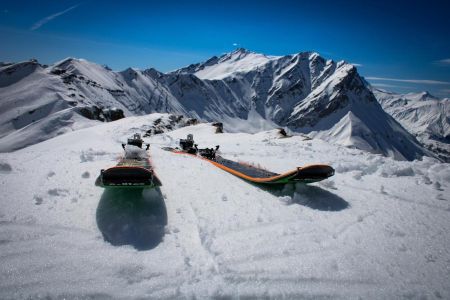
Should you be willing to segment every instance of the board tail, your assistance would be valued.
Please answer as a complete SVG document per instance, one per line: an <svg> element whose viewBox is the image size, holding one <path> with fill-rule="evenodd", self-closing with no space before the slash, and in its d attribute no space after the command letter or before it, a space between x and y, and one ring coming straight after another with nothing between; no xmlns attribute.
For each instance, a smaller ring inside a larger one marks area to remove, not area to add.
<svg viewBox="0 0 450 300"><path fill-rule="evenodd" d="M312 165L308 166L302 167L297 168L297 170L296 174L292 177L289 179L292 181L311 182L315 182L323 180L328 178L334 175L335 171L331 166L327 165Z"/></svg>
<svg viewBox="0 0 450 300"><path fill-rule="evenodd" d="M97 179L96 184L97 186L106 187L121 187L144 188L151 188L162 185L160 181L153 171L144 168L138 167L122 167L114 167L101 171L101 173Z"/></svg>

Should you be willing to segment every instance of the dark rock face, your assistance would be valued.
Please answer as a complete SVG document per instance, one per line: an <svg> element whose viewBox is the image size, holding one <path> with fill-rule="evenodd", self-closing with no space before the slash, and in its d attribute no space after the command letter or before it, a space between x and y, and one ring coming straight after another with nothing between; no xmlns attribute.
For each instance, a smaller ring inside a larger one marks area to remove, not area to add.
<svg viewBox="0 0 450 300"><path fill-rule="evenodd" d="M215 122L211 124L213 125L212 126L216 127L216 129L215 133L223 133L223 123L219 122Z"/></svg>
<svg viewBox="0 0 450 300"><path fill-rule="evenodd" d="M92 120L99 120L103 122L105 121L103 117L101 117L101 110L99 107L95 106L90 106L92 107L78 107L74 110L78 113L84 117L89 119Z"/></svg>
<svg viewBox="0 0 450 300"><path fill-rule="evenodd" d="M360 106L367 105L368 109L376 104L376 100L374 96L366 86L354 67L348 67L346 71L339 80L329 85L329 89L325 89L314 92L297 104L293 112L284 124L294 129L305 127L313 127L322 119L329 116L334 113L344 109L351 109L352 104L356 104Z"/></svg>
<svg viewBox="0 0 450 300"><path fill-rule="evenodd" d="M96 106L85 106L83 107L77 107L76 106L75 111L84 117L85 117L92 120L96 120L104 122L116 121L117 120L124 118L124 113L121 109L113 108L106 109L102 109Z"/></svg>
<svg viewBox="0 0 450 300"><path fill-rule="evenodd" d="M55 68L51 70L51 74L57 75L61 75L65 73L66 71L66 70L58 68Z"/></svg>
<svg viewBox="0 0 450 300"><path fill-rule="evenodd" d="M104 109L103 111L103 115L104 115L106 120L109 121L115 121L120 119L125 118L123 110L116 108L112 108L108 109Z"/></svg>
<svg viewBox="0 0 450 300"><path fill-rule="evenodd" d="M148 137L154 135L160 134L166 132L182 127L198 124L198 120L191 118L187 118L182 115L169 115L167 119L161 118L155 120L152 124L147 126L143 135L143 137Z"/></svg>

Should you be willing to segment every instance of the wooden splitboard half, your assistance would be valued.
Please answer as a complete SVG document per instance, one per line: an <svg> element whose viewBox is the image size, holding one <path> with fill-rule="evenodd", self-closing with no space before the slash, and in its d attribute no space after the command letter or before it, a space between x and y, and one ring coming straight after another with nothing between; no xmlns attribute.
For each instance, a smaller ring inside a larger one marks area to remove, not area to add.
<svg viewBox="0 0 450 300"><path fill-rule="evenodd" d="M296 168L296 169L280 174L263 169L252 165L230 160L217 155L214 160L205 158L194 154L189 154L179 149L171 148L162 148L165 150L178 154L184 154L193 156L207 161L221 169L245 180L255 183L262 184L283 184L300 182L301 183L311 183L320 181L333 176L335 171L331 166L324 164L314 164Z"/></svg>
<svg viewBox="0 0 450 300"><path fill-rule="evenodd" d="M154 188L162 185L155 173L148 157L146 158L122 158L116 166L103 170L102 170L95 183L98 186L106 188Z"/></svg>

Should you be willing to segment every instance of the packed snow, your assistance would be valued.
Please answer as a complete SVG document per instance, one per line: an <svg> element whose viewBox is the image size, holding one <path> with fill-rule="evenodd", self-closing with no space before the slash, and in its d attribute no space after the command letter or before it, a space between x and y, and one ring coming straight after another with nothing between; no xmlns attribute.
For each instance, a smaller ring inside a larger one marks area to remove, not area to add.
<svg viewBox="0 0 450 300"><path fill-rule="evenodd" d="M143 138L150 145L151 158L163 187L152 190L105 190L93 185L100 170L114 165L123 153L121 144L134 133L144 134L156 120L169 117L160 113L137 117L131 117L70 132L14 152L0 154L0 298L217 298L401 298L450 298L450 234L450 166L428 157L413 161L401 161L297 135L282 138L276 129L255 133L215 133L216 128L208 124L199 124ZM202 160L165 151L161 147L175 145L190 132L200 148L220 145L221 155L230 159L252 163L276 172L281 172L310 163L329 163L336 169L335 177L315 184L268 188L252 185Z"/></svg>

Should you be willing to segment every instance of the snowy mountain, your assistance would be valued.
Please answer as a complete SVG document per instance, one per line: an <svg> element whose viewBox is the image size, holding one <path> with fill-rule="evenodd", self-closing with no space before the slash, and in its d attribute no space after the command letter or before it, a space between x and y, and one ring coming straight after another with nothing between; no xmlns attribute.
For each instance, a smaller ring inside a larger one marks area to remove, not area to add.
<svg viewBox="0 0 450 300"><path fill-rule="evenodd" d="M419 93L397 94L373 88L371 89L384 110L392 116L406 128L410 132L416 136L421 143L447 161L450 161L450 99L447 98L441 99L435 97L426 92Z"/></svg>
<svg viewBox="0 0 450 300"><path fill-rule="evenodd" d="M399 124L384 112L354 66L343 62L336 63L330 60L326 60L316 53L308 52L285 56L267 56L242 49L218 57L214 57L204 63L193 65L174 72L177 76L195 75L206 83L203 91L209 91L213 85L213 93L192 96L179 93L175 97L194 103L194 97L206 99L204 107L208 107L207 101L212 99L221 104L208 111L207 117L214 118L217 111L222 115L230 116L223 122L234 125L232 118L246 119L248 115L255 119L259 116L273 124L287 127L294 131L306 133L336 143L398 158L413 159L427 153L411 135ZM229 102L238 106L229 109ZM227 109L234 111L234 115L227 113Z"/></svg>
<svg viewBox="0 0 450 300"><path fill-rule="evenodd" d="M67 59L47 67L31 62L15 64L0 68L0 91L2 116L1 133L2 151L10 151L30 144L30 136L37 126L43 127L45 139L79 127L90 126L92 122L78 122L81 116L100 121L117 119L123 116L141 115L153 112L166 112L184 115L206 121L222 121L226 130L254 132L280 126L339 144L408 160L431 154L419 144L415 138L382 109L354 66L346 63L326 60L316 53L307 52L283 56L268 56L243 49L238 50L165 74L152 69L142 71L129 68L121 72L115 72L106 67L78 59ZM23 71L21 65L31 65ZM36 110L39 114L33 115Z"/></svg>
<svg viewBox="0 0 450 300"><path fill-rule="evenodd" d="M1 119L0 130L0 151L9 151L22 148L67 132L94 125L99 121L111 121L127 116L143 114L155 111L159 108L163 100L170 98L164 88L152 81L151 77L144 76L142 72L129 69L122 72L113 72L107 68L81 59L74 59L70 58L57 63L51 66L43 66L34 60L13 64L7 64L0 68L0 115ZM183 113L183 110L174 99L174 109L167 102L163 110Z"/></svg>
<svg viewBox="0 0 450 300"><path fill-rule="evenodd" d="M0 151L8 151L18 149L42 141L71 130L93 125L90 121L74 113L72 100L68 95L67 88L60 79L54 76L49 76L49 71L35 60L14 64L4 64L0 69L0 140Z"/></svg>
<svg viewBox="0 0 450 300"><path fill-rule="evenodd" d="M448 278L450 232L450 165L427 157L420 161L399 161L362 151L299 136L281 138L272 130L255 134L237 133L214 134L215 128L207 124L186 127L147 138L156 172L163 184L160 189L142 192L105 190L93 185L100 170L116 164L122 150L120 143L136 132L143 134L151 127L171 119L168 115L153 114L122 119L71 132L11 153L1 153L0 161L0 299L233 299L319 299L349 299L450 298ZM262 189L198 159L164 151L159 147L174 146L190 132L201 148L219 144L222 157L258 164L277 173L310 163L329 163L336 169L336 175L318 184L289 186L282 189Z"/></svg>

